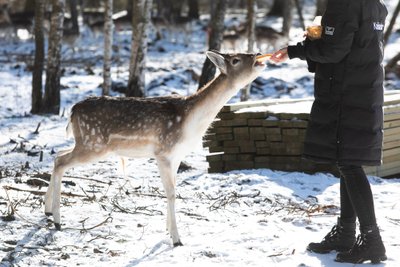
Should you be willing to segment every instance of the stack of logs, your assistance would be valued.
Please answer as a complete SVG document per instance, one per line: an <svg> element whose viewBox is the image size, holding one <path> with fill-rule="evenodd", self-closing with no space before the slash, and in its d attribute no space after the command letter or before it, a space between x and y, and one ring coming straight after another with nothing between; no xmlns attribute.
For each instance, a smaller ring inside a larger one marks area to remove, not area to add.
<svg viewBox="0 0 400 267"><path fill-rule="evenodd" d="M225 106L221 111L205 138L204 146L208 147L211 154L206 157L209 164L209 172L224 172L232 170L263 168L286 171L297 171L309 173L322 172L329 172L336 175L337 171L335 167L325 164L318 164L302 159L303 144L311 106L313 99L303 99L299 100L268 100L233 104ZM385 94L384 140L383 165L378 167L365 167L366 172L370 175L388 176L400 173L400 94Z"/></svg>

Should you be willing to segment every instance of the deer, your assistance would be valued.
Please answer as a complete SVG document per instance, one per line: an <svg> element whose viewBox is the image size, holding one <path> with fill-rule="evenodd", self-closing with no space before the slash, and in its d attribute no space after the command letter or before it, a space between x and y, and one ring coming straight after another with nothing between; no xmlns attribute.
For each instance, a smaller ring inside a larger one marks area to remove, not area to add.
<svg viewBox="0 0 400 267"><path fill-rule="evenodd" d="M56 230L61 230L60 209L61 180L65 171L75 166L101 160L110 155L133 158L142 157L155 158L167 200L167 230L171 238L174 247L182 245L178 232L175 215L176 181L177 171L180 163L186 155L190 153L197 142L201 142L203 136L221 109L239 90L259 76L265 68L264 59L257 54L225 54L215 51L207 51L206 56L219 70L220 74L198 91L190 96L167 96L148 98L122 97L91 97L77 103L72 107L67 128L67 135L73 135L75 142L75 147L59 152L55 158L53 170L48 189L45 195L45 215L53 217L53 222Z"/></svg>

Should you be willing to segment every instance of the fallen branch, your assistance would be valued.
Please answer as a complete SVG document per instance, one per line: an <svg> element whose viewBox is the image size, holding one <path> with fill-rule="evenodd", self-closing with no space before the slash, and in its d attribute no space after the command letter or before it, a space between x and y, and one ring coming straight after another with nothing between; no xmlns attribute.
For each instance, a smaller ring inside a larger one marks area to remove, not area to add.
<svg viewBox="0 0 400 267"><path fill-rule="evenodd" d="M104 184L110 185L113 183L110 181L107 182L96 179L83 177L75 176L64 175L65 178L69 178L78 179L91 181Z"/></svg>
<svg viewBox="0 0 400 267"><path fill-rule="evenodd" d="M210 198L210 197L206 195L209 199L214 200L216 201L209 207L210 211L213 211L218 209L223 208L228 205L235 204L233 203L240 204L237 199L244 198L254 198L260 195L260 191L258 190L257 189L255 193L245 194L240 194L236 192L232 192L227 195L221 195L216 198Z"/></svg>
<svg viewBox="0 0 400 267"><path fill-rule="evenodd" d="M132 210L127 208L122 207L115 198L111 200L111 203L114 207L115 208L121 212L129 214L142 214L151 216L158 215L163 215L163 213L161 211L152 209L149 209L149 206L142 206L136 207Z"/></svg>
<svg viewBox="0 0 400 267"><path fill-rule="evenodd" d="M10 190L22 192L26 192L35 195L39 195L41 196L46 194L47 193L43 191L39 191L24 189L18 188L6 185L2 187L6 190ZM84 195L82 195L69 192L68 193L64 192L61 193L62 196L71 197L87 197Z"/></svg>
<svg viewBox="0 0 400 267"><path fill-rule="evenodd" d="M85 228L84 224L86 220L82 220L82 228L64 228L62 229L69 230L77 230L83 233L94 229L99 227L109 222L112 222L113 220L114 219L110 216L108 216L105 220L100 223L88 228Z"/></svg>

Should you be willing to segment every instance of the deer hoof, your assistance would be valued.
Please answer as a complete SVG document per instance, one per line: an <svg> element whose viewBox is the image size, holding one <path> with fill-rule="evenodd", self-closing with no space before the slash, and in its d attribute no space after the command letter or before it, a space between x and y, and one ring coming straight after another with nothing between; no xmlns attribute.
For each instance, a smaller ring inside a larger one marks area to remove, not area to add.
<svg viewBox="0 0 400 267"><path fill-rule="evenodd" d="M56 230L60 231L61 230L61 226L60 223L54 223Z"/></svg>
<svg viewBox="0 0 400 267"><path fill-rule="evenodd" d="M52 213L50 212L45 212L45 215L48 217L52 216Z"/></svg>
<svg viewBox="0 0 400 267"><path fill-rule="evenodd" d="M180 240L177 242L173 243L173 245L174 247L183 246L182 242Z"/></svg>

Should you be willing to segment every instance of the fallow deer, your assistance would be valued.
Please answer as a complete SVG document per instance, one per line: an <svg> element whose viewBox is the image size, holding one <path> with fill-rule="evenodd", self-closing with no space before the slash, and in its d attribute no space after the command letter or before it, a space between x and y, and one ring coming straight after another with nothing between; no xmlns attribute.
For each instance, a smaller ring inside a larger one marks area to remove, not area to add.
<svg viewBox="0 0 400 267"><path fill-rule="evenodd" d="M207 129L225 103L236 94L238 90L254 80L265 69L265 64L254 54L221 54L217 52L207 51L207 57L219 68L220 74L196 93L188 97L178 96L147 98L95 97L89 98L73 105L67 131L73 134L75 141L75 146L71 149L60 152L55 159L54 168L45 198L45 212L48 216L52 215L56 229L60 230L60 205L61 179L66 170L76 165L96 161L112 154L129 157L150 157L156 159L163 186L167 197L167 229L171 235L174 246L182 245L178 232L175 215L175 190L177 169L181 161L192 149L196 142L200 142Z"/></svg>

